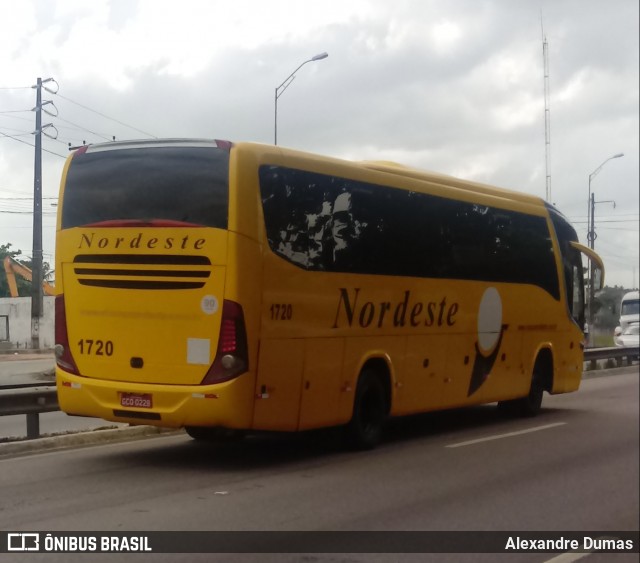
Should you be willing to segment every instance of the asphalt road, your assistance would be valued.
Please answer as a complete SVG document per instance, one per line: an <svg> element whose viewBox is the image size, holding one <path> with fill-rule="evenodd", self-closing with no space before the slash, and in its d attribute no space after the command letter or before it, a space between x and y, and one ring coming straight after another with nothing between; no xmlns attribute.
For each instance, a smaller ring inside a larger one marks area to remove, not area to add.
<svg viewBox="0 0 640 563"><path fill-rule="evenodd" d="M367 530L472 530L626 531L639 530L639 445L638 374L636 365L625 374L587 379L578 393L545 398L545 411L534 419L503 419L492 406L402 419L391 425L386 442L372 452L351 452L340 446L331 432L292 436L262 436L224 447L198 444L181 434L120 443L0 459L2 491L0 498L0 530ZM363 555L313 554L260 557L270 561L496 561L496 555ZM253 561L256 557L240 555L153 555L153 561ZM584 562L637 561L637 555L595 555L586 555ZM501 557L510 561L556 561L552 555L523 554ZM42 561L67 561L69 555L42 554ZM100 561L121 560L122 556L101 555Z"/></svg>
<svg viewBox="0 0 640 563"><path fill-rule="evenodd" d="M0 355L0 387L6 386L22 382L27 380L29 376L33 376L32 379L37 379L37 376L46 372L51 372L55 366L55 361L52 355L25 355L23 354L9 355Z"/></svg>

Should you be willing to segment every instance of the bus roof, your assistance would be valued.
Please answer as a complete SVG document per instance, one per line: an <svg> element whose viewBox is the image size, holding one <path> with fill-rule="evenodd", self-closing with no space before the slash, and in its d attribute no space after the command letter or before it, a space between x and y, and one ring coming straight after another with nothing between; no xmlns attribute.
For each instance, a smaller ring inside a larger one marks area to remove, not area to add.
<svg viewBox="0 0 640 563"><path fill-rule="evenodd" d="M128 149L155 147L173 147L177 146L192 147L199 147L197 146L208 147L227 148L231 144L227 141L208 139L184 138L169 138L157 139L152 139L131 140L121 141L115 141L85 145L75 148L81 151L91 152L98 152L111 150Z"/></svg>
<svg viewBox="0 0 640 563"><path fill-rule="evenodd" d="M304 158L317 158L363 169L420 181L429 182L456 188L467 192L495 197L508 201L531 205L535 207L545 207L545 201L540 197L473 181L463 179L437 172L413 168L397 163L389 161L351 161L272 145L250 142L233 142L222 140L195 138L164 138L106 142L78 147L81 151L94 152L122 149L154 147L181 146L211 146L229 150L232 146L241 146L258 148L265 153L287 154Z"/></svg>
<svg viewBox="0 0 640 563"><path fill-rule="evenodd" d="M365 161L361 163L367 168L378 171L414 179L439 183L445 183L461 189L474 192L515 201L537 205L544 205L542 198L528 194L459 178L445 174L432 171L416 169L392 162L380 161Z"/></svg>

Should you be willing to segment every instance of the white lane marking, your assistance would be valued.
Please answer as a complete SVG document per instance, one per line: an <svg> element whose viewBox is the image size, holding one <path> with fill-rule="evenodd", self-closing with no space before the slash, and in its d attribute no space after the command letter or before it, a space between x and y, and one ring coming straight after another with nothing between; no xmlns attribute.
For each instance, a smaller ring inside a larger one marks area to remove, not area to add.
<svg viewBox="0 0 640 563"><path fill-rule="evenodd" d="M592 552L567 552L548 560L544 563L572 563L588 556L592 554Z"/></svg>
<svg viewBox="0 0 640 563"><path fill-rule="evenodd" d="M448 448L454 448L466 446L484 442L496 440L520 435L540 431L568 424L565 422L555 423L519 431L485 437L449 445L444 446Z"/></svg>
<svg viewBox="0 0 640 563"><path fill-rule="evenodd" d="M585 551L572 551L561 554L551 559L545 561L545 563L572 563L593 554L598 552L594 550L587 550ZM609 536L601 536L594 539L596 540L611 539L616 540L620 538Z"/></svg>

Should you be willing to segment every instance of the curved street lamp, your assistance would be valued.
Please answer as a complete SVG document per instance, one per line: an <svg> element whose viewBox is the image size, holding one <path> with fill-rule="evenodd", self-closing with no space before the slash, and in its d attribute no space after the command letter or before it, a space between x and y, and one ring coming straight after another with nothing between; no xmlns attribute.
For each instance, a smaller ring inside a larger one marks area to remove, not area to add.
<svg viewBox="0 0 640 563"><path fill-rule="evenodd" d="M607 162L613 159L623 157L625 153L617 153L607 159L589 175L588 180L588 185L589 189L588 196L587 233L587 238L590 248L594 249L594 238L595 240L594 226L592 218L592 211L591 182L592 178L596 176Z"/></svg>
<svg viewBox="0 0 640 563"><path fill-rule="evenodd" d="M591 181L600 171L605 164L610 160L617 158L623 157L625 153L618 153L608 158L589 175L588 180L589 193L588 198L587 231L587 240L590 248L594 249L595 238L594 209L596 203L605 203L605 201L599 202L594 202L594 197L591 191ZM588 308L589 344L592 344L592 328L594 324L594 312L593 308L595 295L594 286L594 272L591 261L589 261L588 270L589 287L588 302Z"/></svg>
<svg viewBox="0 0 640 563"><path fill-rule="evenodd" d="M322 52L305 61L296 68L279 86L275 88L275 97L274 134L274 145L277 145L277 116L278 100L279 98L289 86L295 78L295 73L306 64L324 59L328 57L328 53Z"/></svg>

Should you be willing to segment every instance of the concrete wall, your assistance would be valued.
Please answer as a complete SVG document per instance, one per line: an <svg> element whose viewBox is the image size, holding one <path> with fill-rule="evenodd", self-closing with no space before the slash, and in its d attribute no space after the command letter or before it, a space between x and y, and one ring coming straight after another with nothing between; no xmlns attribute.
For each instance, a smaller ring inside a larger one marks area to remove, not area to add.
<svg viewBox="0 0 640 563"><path fill-rule="evenodd" d="M17 298L0 298L0 350L15 349L31 349L31 299L27 297L19 297ZM40 320L39 333L40 349L52 349L55 343L54 334L54 324L55 296L43 296L43 316Z"/></svg>

